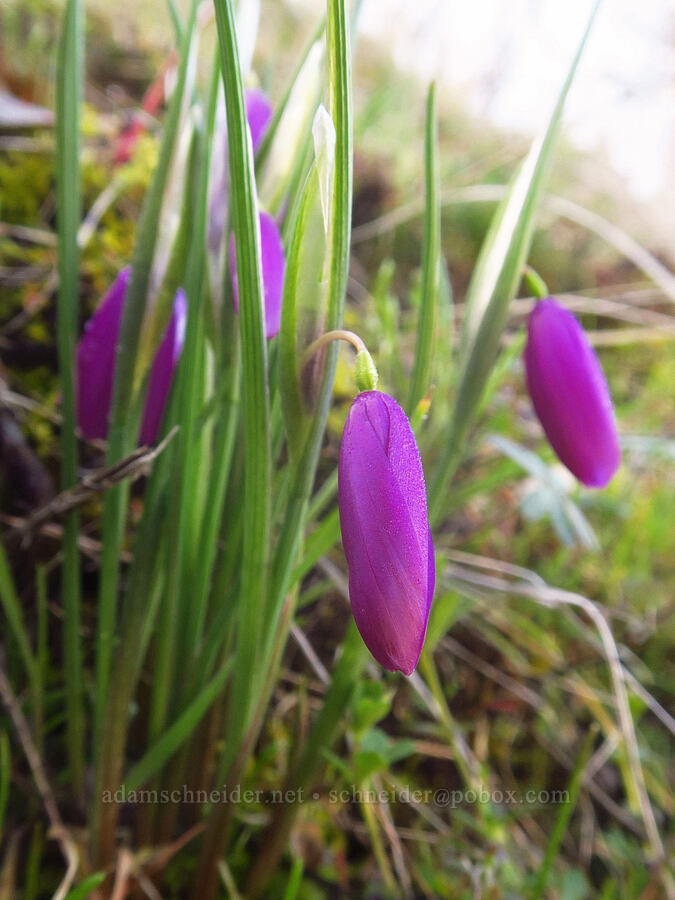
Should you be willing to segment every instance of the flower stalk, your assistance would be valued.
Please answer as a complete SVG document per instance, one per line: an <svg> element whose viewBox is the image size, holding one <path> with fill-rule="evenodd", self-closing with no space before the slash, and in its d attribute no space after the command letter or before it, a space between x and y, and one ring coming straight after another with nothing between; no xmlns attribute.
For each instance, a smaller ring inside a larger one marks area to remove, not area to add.
<svg viewBox="0 0 675 900"><path fill-rule="evenodd" d="M354 332L341 329L336 329L325 333L309 345L302 357L300 366L303 370L313 355L325 346L332 342L341 340L349 343L357 350L356 363L356 380L359 391L370 391L376 389L379 376L371 355L362 339Z"/></svg>

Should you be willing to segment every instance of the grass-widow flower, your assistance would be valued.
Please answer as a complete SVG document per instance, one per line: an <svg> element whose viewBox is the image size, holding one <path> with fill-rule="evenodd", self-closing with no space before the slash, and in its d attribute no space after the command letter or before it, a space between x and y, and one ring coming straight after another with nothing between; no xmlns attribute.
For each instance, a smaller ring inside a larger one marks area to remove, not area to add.
<svg viewBox="0 0 675 900"><path fill-rule="evenodd" d="M280 234L276 221L270 214L263 211L259 214L261 249L261 259L265 314L265 332L268 339L274 337L280 329L281 311L285 265L285 257ZM239 312L239 293L236 262L236 251L234 235L231 236L229 251L230 270L233 286L235 309Z"/></svg>
<svg viewBox="0 0 675 900"><path fill-rule="evenodd" d="M163 338L156 352L148 380L143 417L138 441L142 445L152 444L157 436L168 397L175 369L178 363L184 342L187 319L187 303L184 291L180 288L176 293L172 314Z"/></svg>
<svg viewBox="0 0 675 900"><path fill-rule="evenodd" d="M107 438L115 371L116 355L125 297L131 270L127 267L121 271L93 316L86 324L77 349L77 423L84 437L90 440ZM153 442L159 428L171 385L173 374L183 346L187 311L185 293L180 289L175 296L173 312L166 331L154 358L149 378L139 439L144 444Z"/></svg>
<svg viewBox="0 0 675 900"><path fill-rule="evenodd" d="M550 297L537 303L529 318L528 338L524 356L527 386L538 418L551 445L561 462L587 487L605 487L620 464L620 449L615 417L610 394L600 363L582 328L572 313Z"/></svg>
<svg viewBox="0 0 675 900"><path fill-rule="evenodd" d="M395 400L382 392L373 390L360 393L353 402L346 420L339 458L339 510L343 544L349 568L349 594L355 621L366 645L379 663L387 669L410 675L417 665L424 641L435 584L435 561L428 519L424 476L416 440L406 415Z"/></svg>
<svg viewBox="0 0 675 900"><path fill-rule="evenodd" d="M105 439L108 431L108 418L111 404L114 378L116 349L120 328L126 290L130 276L130 268L126 267L120 272L92 317L84 326L84 332L77 347L77 423L84 437L91 440Z"/></svg>

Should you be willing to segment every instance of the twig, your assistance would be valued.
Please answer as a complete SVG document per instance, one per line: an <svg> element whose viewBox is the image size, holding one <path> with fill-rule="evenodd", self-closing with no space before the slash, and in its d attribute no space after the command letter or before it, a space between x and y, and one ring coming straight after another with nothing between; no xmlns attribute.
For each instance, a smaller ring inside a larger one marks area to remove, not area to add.
<svg viewBox="0 0 675 900"><path fill-rule="evenodd" d="M27 242L35 243L54 248L57 246L57 237L55 233L51 231L10 223L0 222L0 236L6 236Z"/></svg>
<svg viewBox="0 0 675 900"><path fill-rule="evenodd" d="M153 874L162 870L181 849L203 832L206 826L206 822L198 822L171 844L170 845L161 847L154 852L152 858L147 866L149 872Z"/></svg>
<svg viewBox="0 0 675 900"><path fill-rule="evenodd" d="M311 665L315 673L323 684L328 684L330 681L330 677L326 669L314 650L304 632L295 623L290 628L290 633Z"/></svg>
<svg viewBox="0 0 675 900"><path fill-rule="evenodd" d="M626 811L607 794L605 790L585 772L584 777L584 785L589 792L605 810L624 826L644 840L644 825L630 813ZM549 742L540 737L542 745L553 759L568 769L572 770L574 761L558 743ZM463 589L472 596L484 603L488 609L493 605L493 598L488 590L482 590L467 579ZM616 706L616 700L612 695L612 702ZM536 579L540 578L535 573L531 573ZM480 575L476 583L481 584Z"/></svg>
<svg viewBox="0 0 675 900"><path fill-rule="evenodd" d="M635 693L644 701L652 712L675 737L675 720L643 686L635 676L624 666L624 676L630 684Z"/></svg>
<svg viewBox="0 0 675 900"><path fill-rule="evenodd" d="M531 580L514 582L491 576L478 575L462 567L450 564L445 573L452 579L478 584L489 589L511 594L516 593L534 600L544 606L553 607L566 604L580 608L591 618L600 636L609 668L617 703L620 727L625 742L631 775L638 799L642 816L651 850L655 860L661 862L664 857L664 850L646 789L635 729L629 706L624 672L614 638L607 622L597 605L584 596L547 585L533 584Z"/></svg>
<svg viewBox="0 0 675 900"><path fill-rule="evenodd" d="M82 553L87 556L95 562L99 561L102 550L101 542L80 533L78 537L78 546ZM40 527L39 534L57 541L61 543L63 539L63 526L51 522ZM26 518L0 513L0 521L19 532L28 527ZM120 561L126 564L131 562L132 556L129 551L125 550L120 553Z"/></svg>
<svg viewBox="0 0 675 900"><path fill-rule="evenodd" d="M3 666L0 664L0 694L14 724L21 745L32 772L35 783L45 808L51 827L51 835L58 841L67 865L66 873L52 900L63 900L71 888L79 867L79 852L76 844L63 823L42 763L30 733L30 729L11 687ZM4 659L4 650L0 648L0 658Z"/></svg>
<svg viewBox="0 0 675 900"><path fill-rule="evenodd" d="M127 848L123 848L119 851L114 884L111 900L125 900L136 886L151 900L162 900L161 896L144 870L144 857L153 855L144 850L135 855Z"/></svg>
<svg viewBox="0 0 675 900"><path fill-rule="evenodd" d="M62 421L61 416L43 404L24 395L9 390L4 379L0 378L0 404L15 408L37 413L56 425L60 425Z"/></svg>
<svg viewBox="0 0 675 900"><path fill-rule="evenodd" d="M442 645L449 650L451 654L461 659L486 677L492 680L536 710L541 712L543 707L542 699L537 693L500 670L463 646L447 634L442 640Z"/></svg>
<svg viewBox="0 0 675 900"><path fill-rule="evenodd" d="M115 869L115 879L113 889L110 900L124 900L128 893L130 888L130 880L133 873L134 865L133 856L126 848L122 848L119 853L118 858L118 862Z"/></svg>
<svg viewBox="0 0 675 900"><path fill-rule="evenodd" d="M226 889L230 900L243 900L243 899L236 886L236 884L229 868L225 860L220 860L218 863L218 869L222 882Z"/></svg>
<svg viewBox="0 0 675 900"><path fill-rule="evenodd" d="M23 525L17 530L25 536L53 518L64 515L88 502L93 495L104 492L126 478L134 480L144 475L148 475L157 456L162 452L179 429L176 425L156 448L141 447L111 466L94 470L83 477L79 484L59 494L26 518Z"/></svg>
<svg viewBox="0 0 675 900"><path fill-rule="evenodd" d="M391 815L390 807L386 802L375 804L375 813L391 846L392 858L400 886L402 890L402 895L405 899L412 897L412 882L405 863L404 853L399 836ZM381 782L377 777L373 777L373 783L377 791L381 791Z"/></svg>

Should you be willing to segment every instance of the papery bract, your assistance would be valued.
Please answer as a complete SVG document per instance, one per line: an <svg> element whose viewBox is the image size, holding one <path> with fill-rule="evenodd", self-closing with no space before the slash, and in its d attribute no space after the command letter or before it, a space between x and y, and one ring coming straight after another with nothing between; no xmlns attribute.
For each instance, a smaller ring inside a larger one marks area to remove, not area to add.
<svg viewBox="0 0 675 900"><path fill-rule="evenodd" d="M77 349L77 424L84 437L90 440L107 438L115 371L116 353L126 292L130 276L130 268L126 267L118 276L92 317L86 324ZM140 434L140 443L151 443L156 435L168 397L174 370L183 346L186 320L186 299L183 291L179 290L176 295L172 317L154 358L148 382Z"/></svg>
<svg viewBox="0 0 675 900"><path fill-rule="evenodd" d="M187 318L187 303L184 291L180 288L176 293L172 315L163 338L157 350L149 377L146 394L144 412L138 442L143 445L152 444L157 436L168 397L175 369L180 357L184 342Z"/></svg>
<svg viewBox="0 0 675 900"><path fill-rule="evenodd" d="M563 464L584 484L590 487L605 487L619 467L621 455L615 417L610 394L600 363L581 326L571 312L550 297L537 303L529 318L528 338L524 356L527 386L538 418L552 447Z"/></svg>
<svg viewBox="0 0 675 900"><path fill-rule="evenodd" d="M364 641L377 661L387 669L410 675L417 665L424 641L435 584L435 561L427 513L427 504L422 464L413 432L405 413L394 399L378 390L358 394L350 409L343 433L339 463L339 510L343 545L349 568L349 596L355 620Z"/></svg>
<svg viewBox="0 0 675 900"><path fill-rule="evenodd" d="M265 332L268 339L273 337L278 333L280 326L282 297L285 268L285 257L280 234L276 221L272 216L263 211L259 214L261 249L261 259L265 313ZM236 250L234 236L231 237L229 252L230 268L233 286L235 308L239 311L239 293L236 262Z"/></svg>
<svg viewBox="0 0 675 900"><path fill-rule="evenodd" d="M131 270L127 267L120 272L91 319L85 324L84 332L77 349L77 417L78 425L84 437L91 440L105 439L108 431L108 418L111 404L114 378L116 349L120 328L126 290Z"/></svg>

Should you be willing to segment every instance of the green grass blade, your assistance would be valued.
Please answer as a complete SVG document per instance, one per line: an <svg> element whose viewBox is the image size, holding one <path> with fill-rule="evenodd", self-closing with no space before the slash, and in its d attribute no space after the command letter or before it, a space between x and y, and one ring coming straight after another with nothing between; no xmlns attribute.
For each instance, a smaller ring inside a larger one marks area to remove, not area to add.
<svg viewBox="0 0 675 900"><path fill-rule="evenodd" d="M44 843L45 845L44 833L40 824L36 824L33 829L30 844L26 858L25 871L23 882L24 886L23 891L22 900L35 900L39 893L39 888L40 872L43 867Z"/></svg>
<svg viewBox="0 0 675 900"><path fill-rule="evenodd" d="M259 174L258 183L260 197L265 208L275 215L279 213L283 204L289 197L293 205L292 185L302 186L302 176L298 172L300 166L303 176L307 169L303 165L310 140L309 135L316 110L320 102L323 64L323 42L317 41L311 45L302 65L294 78L289 95L283 99L283 110L277 122L274 116L268 130L269 138L269 153L264 139L256 159L256 167Z"/></svg>
<svg viewBox="0 0 675 900"><path fill-rule="evenodd" d="M515 295L531 243L538 200L541 196L552 160L566 98L573 80L599 4L598 0L543 134L535 142L495 215L485 240L467 292L465 317L461 340L459 385L449 434L431 486L430 509L432 525L443 515L448 485L461 457L465 438L476 417L484 389L498 353L501 335L507 319L509 304Z"/></svg>
<svg viewBox="0 0 675 900"><path fill-rule="evenodd" d="M302 881L302 877L304 869L303 861L301 857L295 857L291 869L284 893L283 900L296 900Z"/></svg>
<svg viewBox="0 0 675 900"><path fill-rule="evenodd" d="M209 501L204 512L200 541L200 566L197 573L197 587L195 597L198 621L195 628L197 640L201 639L209 594L213 578L213 571L227 490L231 471L240 416L239 392L240 388L240 358L238 346L233 348L233 358L225 378L230 387L226 399L219 407L219 420L217 424L213 447L213 462L208 494Z"/></svg>
<svg viewBox="0 0 675 900"><path fill-rule="evenodd" d="M337 663L321 709L304 746L299 760L288 782L288 797L302 797L307 795L325 760L324 750L330 747L344 719L344 714L368 662L370 656L352 618L343 643L341 656ZM299 809L299 803L288 803L276 811L251 874L247 894L258 896L260 889L274 871L283 852L295 817Z"/></svg>
<svg viewBox="0 0 675 900"><path fill-rule="evenodd" d="M283 647L288 624L279 627L280 615L299 545L307 501L311 491L331 398L338 349L332 346L328 349L318 402L300 464L294 467L291 495L279 538L273 563L269 597L260 633L251 635L248 621L260 611L255 609L259 595L246 585L260 586L264 577L252 578L251 563L259 561L259 556L251 558L252 548L246 548L247 528L250 532L252 511L245 491L244 518L244 547L238 643L228 737L230 744L218 768L218 773L228 770L241 742L242 719L248 720L254 702L260 711L264 702L264 683L252 684L249 674L240 664L249 665L252 654L240 649L250 640L261 642L262 670L266 674L275 649ZM326 328L337 328L341 322L346 288L351 226L352 170L351 70L347 3L343 0L329 0L327 36L330 82L330 109L336 130L333 206L329 232L330 262L328 275ZM233 186L245 191L248 181L236 175L241 168L233 165L243 160L240 135L242 111L240 91L228 90L228 68L238 76L230 0L218 0L216 6L229 116L234 119L234 128L228 123L228 133L235 138L230 145L230 162ZM222 804L212 817L205 839L198 871L200 879L199 900L211 900L217 890L214 875L230 820L227 808ZM252 470L252 450L247 441L245 476ZM241 319L242 351L246 350L245 317ZM236 693L238 680L248 692L244 698ZM250 400L244 400L244 416L251 418ZM234 218L238 254L242 240ZM244 761L241 757L237 760L237 772L241 771ZM237 257L237 269L240 274L243 260ZM246 384L247 365L244 359L244 388ZM237 197L235 192L232 203L236 212ZM257 547L257 555L268 548ZM237 108L237 115L231 110L234 103ZM238 728L233 739L232 726Z"/></svg>
<svg viewBox="0 0 675 900"><path fill-rule="evenodd" d="M175 581L184 601L182 613L184 628L183 654L192 654L199 639L205 615L206 590L201 590L197 597L193 596L194 585L200 563L204 558L204 548L200 539L202 523L207 515L206 508L213 508L219 524L218 510L222 503L223 477L215 484L219 494L206 497L210 464L209 458L212 434L211 420L198 421L200 408L213 392L208 370L211 358L206 337L204 298L206 283L206 254L209 188L209 177L220 75L219 61L216 56L213 62L205 128L201 143L200 170L195 207L191 217L192 237L186 272L185 288L189 303L185 343L180 365L179 422L179 461L180 481ZM214 466L228 465L226 461L215 456Z"/></svg>
<svg viewBox="0 0 675 900"><path fill-rule="evenodd" d="M108 463L112 464L131 449L136 440L140 410L139 403L133 403L134 377L139 340L157 237L162 203L176 143L187 79L188 62L194 31L197 3L193 0L189 22L183 36L176 86L168 108L158 162L141 211L132 263L132 271L126 295L116 359L116 366L109 434ZM97 636L94 752L97 760L100 750L100 740L111 667L118 587L118 568L128 495L128 483L114 487L106 493L103 518L103 543Z"/></svg>
<svg viewBox="0 0 675 900"><path fill-rule="evenodd" d="M337 507L327 515L305 541L302 558L294 570L292 576L292 585L301 580L313 567L340 539L340 532L339 513Z"/></svg>
<svg viewBox="0 0 675 900"><path fill-rule="evenodd" d="M78 885L74 888L65 896L64 900L84 900L91 895L93 891L105 881L106 876L106 872L98 872L86 878Z"/></svg>
<svg viewBox="0 0 675 900"><path fill-rule="evenodd" d="M44 565L37 565L36 570L37 623L37 632L36 653L41 683L44 688L49 666L49 634L47 573Z"/></svg>
<svg viewBox="0 0 675 900"><path fill-rule="evenodd" d="M342 322L349 264L353 175L353 131L351 58L348 5L342 0L329 0L327 15L327 50L329 66L329 108L336 134L332 213L329 225L329 258L327 285L326 331L339 328ZM277 622L297 556L307 503L312 490L317 463L331 401L338 349L333 341L327 348L319 393L301 459L294 470L290 501L274 557L271 589L270 622Z"/></svg>
<svg viewBox="0 0 675 900"><path fill-rule="evenodd" d="M178 654L176 648L180 613L180 585L187 549L186 531L193 498L186 495L186 467L193 475L193 469L186 456L196 451L191 445L202 363L203 337L201 274L199 266L195 267L195 253L198 240L201 188L207 172L202 164L206 148L205 136L199 127L193 126L189 159L186 167L180 218L172 252L173 258L166 275L163 290L165 302L172 308L176 289L181 285L185 288L187 303L187 318L184 344L166 417L167 426L177 423L179 431L170 449L171 457L162 459L162 467L153 473L159 481L167 477L164 470L169 465L178 487L168 492L166 511L168 520L165 529L156 529L156 539L160 539L160 530L169 542L167 582L163 598L153 665L154 671L148 730L150 740L157 738L163 729L171 700L175 695L173 679ZM144 512L151 522L156 513L147 496ZM141 598L129 596L129 602L143 602ZM137 557L147 549L142 545L137 552Z"/></svg>
<svg viewBox="0 0 675 900"><path fill-rule="evenodd" d="M33 692L40 692L40 673L37 661L33 653L24 620L21 602L15 588L4 547L0 543L0 601L26 670Z"/></svg>
<svg viewBox="0 0 675 900"><path fill-rule="evenodd" d="M158 610L164 585L163 574L168 565L168 543L164 532L157 541L153 533L159 528L163 533L171 524L166 514L166 495L160 495L157 508L148 517L144 515L137 539L148 546L148 551L135 556L129 576L129 586L125 603L123 607L115 678L111 682L106 704L101 740L101 753L92 800L93 804L91 834L92 848L97 864L102 865L113 855L119 806L114 800L114 793L121 784L130 708L146 650L151 628Z"/></svg>
<svg viewBox="0 0 675 900"><path fill-rule="evenodd" d="M326 479L319 489L315 493L312 498L307 511L307 520L311 522L319 516L333 499L336 497L338 488L338 472L336 467L331 474Z"/></svg>
<svg viewBox="0 0 675 900"><path fill-rule="evenodd" d="M59 287L57 305L57 344L62 402L61 451L61 486L65 491L77 482L78 454L76 433L75 380L75 349L78 331L78 281L79 253L77 239L81 213L80 146L80 111L83 71L83 15L80 0L67 0L64 10L57 63L56 112L56 178ZM62 585L64 616L64 662L67 710L68 754L71 778L75 792L82 798L84 787L84 727L82 652L80 641L80 572L78 547L79 515L73 511L66 517L64 525Z"/></svg>
<svg viewBox="0 0 675 900"><path fill-rule="evenodd" d="M267 364L257 200L254 176L254 165L247 125L232 0L216 0L215 6L227 115L232 210L240 304L239 320L242 364L242 412L245 448L243 518L244 522L240 612L230 718L231 731L241 739L249 723L253 707L254 685L261 680L257 663L264 604L269 543L271 466ZM236 751L236 738L231 745L231 750Z"/></svg>
<svg viewBox="0 0 675 900"><path fill-rule="evenodd" d="M297 211L294 215L291 227L292 236L288 253L284 283L279 341L279 386L289 451L291 459L297 459L304 443L307 427L307 418L298 370L298 360L301 353L297 345L298 315L298 297L302 275L303 247L311 211L316 205L318 197L317 169L313 166L303 189Z"/></svg>
<svg viewBox="0 0 675 900"><path fill-rule="evenodd" d="M206 686L201 690L190 704L171 726L165 730L161 737L132 769L125 780L124 786L127 791L136 790L148 781L176 752L189 738L223 687L231 669L231 659Z"/></svg>
<svg viewBox="0 0 675 900"><path fill-rule="evenodd" d="M598 728L591 728L584 741L569 782L567 802L561 804L550 838L531 893L531 900L539 900L545 890L551 868L557 856L569 822L577 803L583 781L583 777L590 755Z"/></svg>
<svg viewBox="0 0 675 900"><path fill-rule="evenodd" d="M322 20L317 27L291 77L288 85L274 111L266 131L256 154L256 167L261 169L268 157L270 149L274 141L295 86L301 74L308 57L315 45L321 38L325 28L325 22Z"/></svg>
<svg viewBox="0 0 675 900"><path fill-rule="evenodd" d="M183 30L175 0L167 0L167 5L174 30L177 45L181 43L183 34Z"/></svg>
<svg viewBox="0 0 675 900"><path fill-rule="evenodd" d="M438 128L435 99L435 85L431 83L427 99L425 138L425 209L421 296L415 360L408 401L408 414L412 417L417 406L430 388L434 352L439 313L439 288L441 237L440 179L438 157Z"/></svg>
<svg viewBox="0 0 675 900"><path fill-rule="evenodd" d="M104 785L115 787L122 765L129 698L124 696L134 685L135 671L121 672L108 702L119 576L118 569L128 497L128 483L113 488L106 493L103 518L103 546L97 640L94 748L97 787L94 795L91 834L95 856L106 859L112 847L117 805L102 803L102 789ZM134 251L131 276L126 295L117 354L109 437L108 462L115 462L136 442L141 407L134 395L134 371L163 197L174 151L187 79L189 57L195 27L197 0L193 0L182 44L176 85L169 106L157 166L143 204ZM129 666L140 664L130 648L123 646L123 663Z"/></svg>
<svg viewBox="0 0 675 900"><path fill-rule="evenodd" d="M188 302L185 340L176 379L175 402L171 407L172 418L179 426L173 463L177 485L171 493L168 510L170 547L167 585L163 600L155 659L155 670L148 736L154 741L162 733L173 702L180 708L191 681L183 679L177 690L174 681L177 660L192 654L203 613L202 592L195 596L194 581L201 554L199 537L205 504L205 487L210 467L211 420L198 421L210 384L204 312L205 253L211 145L215 118L220 70L215 58L212 70L205 126L195 128L191 162L178 231L184 233L183 274L181 279Z"/></svg>
<svg viewBox="0 0 675 900"><path fill-rule="evenodd" d="M3 836L4 823L8 800L11 770L11 760L9 739L6 732L2 731L0 734L0 837Z"/></svg>

